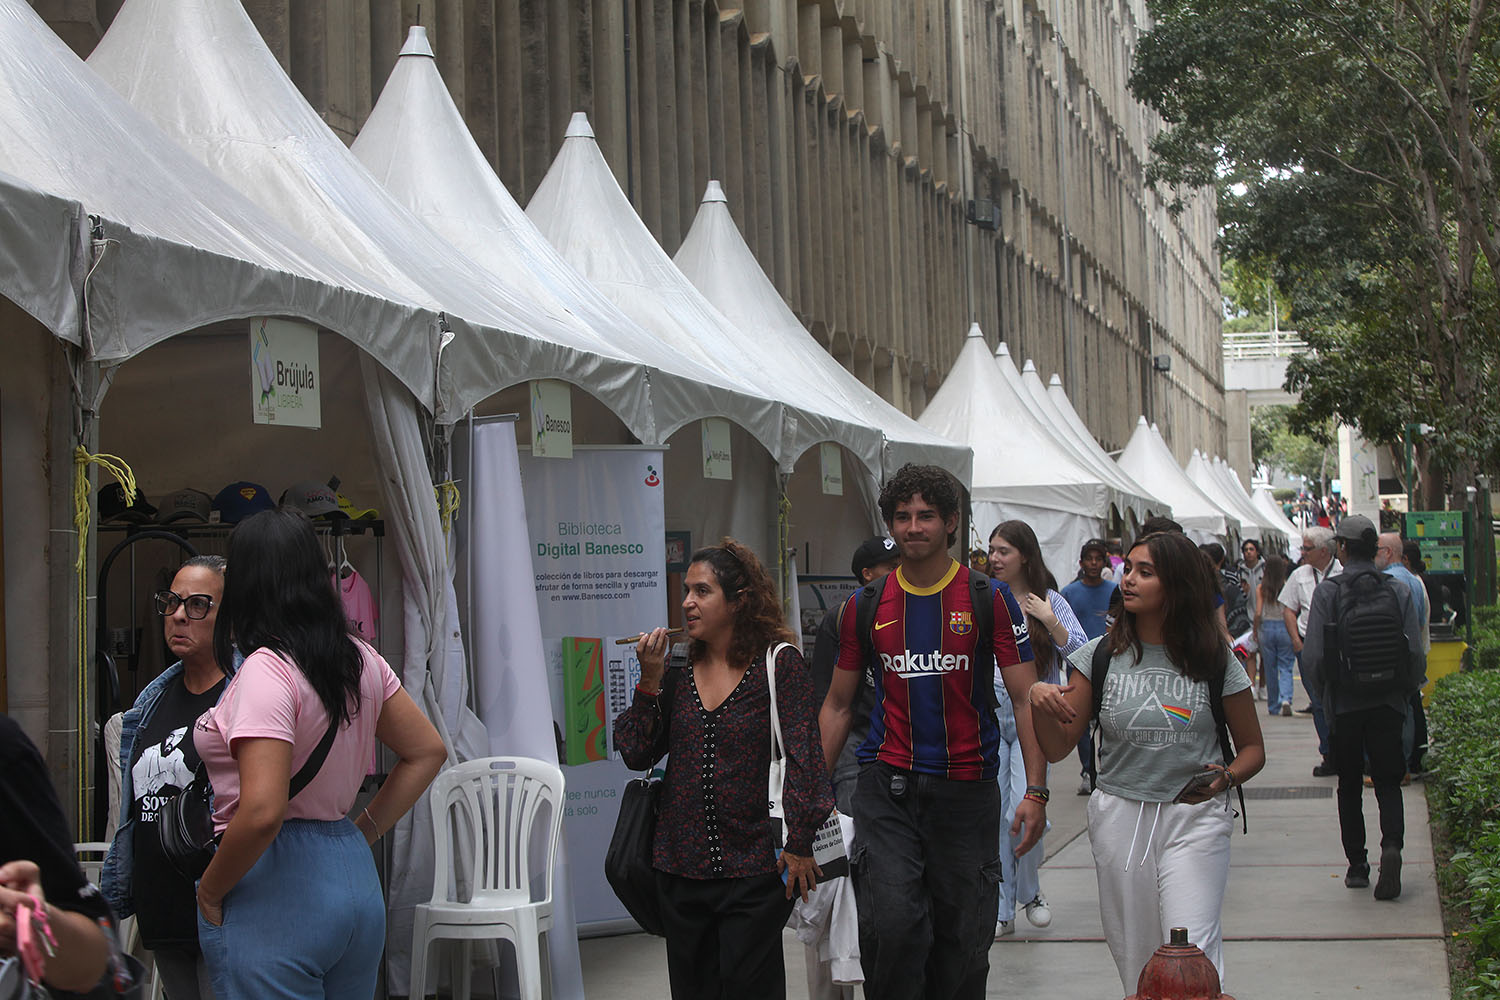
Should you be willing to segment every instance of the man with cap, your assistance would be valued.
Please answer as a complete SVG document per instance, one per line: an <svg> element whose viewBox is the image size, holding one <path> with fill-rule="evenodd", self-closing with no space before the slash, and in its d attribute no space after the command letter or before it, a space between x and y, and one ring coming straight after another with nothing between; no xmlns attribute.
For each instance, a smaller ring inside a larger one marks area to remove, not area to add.
<svg viewBox="0 0 1500 1000"><path fill-rule="evenodd" d="M1061 594L1070 606L1089 639L1094 639L1103 635L1108 627L1110 605L1118 588L1115 582L1104 577L1103 573L1108 561L1108 545L1102 538L1092 538L1084 543L1080 551L1078 577L1061 589ZM1081 766L1081 780L1078 791L1079 795L1091 794L1094 782L1094 756L1091 731L1087 726L1078 746L1078 753Z"/></svg>
<svg viewBox="0 0 1500 1000"><path fill-rule="evenodd" d="M1418 614L1409 588L1380 572L1376 565L1378 534L1370 519L1360 514L1342 517L1334 533L1344 565L1342 574L1322 580L1313 592L1300 664L1311 689L1325 692L1323 703L1330 726L1331 751L1338 776L1337 800L1342 842L1348 862L1345 885L1350 888L1369 887L1365 824L1362 806L1362 778L1367 757L1378 807L1381 836L1380 873L1373 893L1377 901L1399 897L1404 821L1400 782L1406 769L1401 733L1411 692L1425 683L1425 665ZM1326 648L1325 625L1348 620L1352 598L1343 595L1363 573L1377 579L1384 592L1394 597L1401 612L1406 651L1406 676L1388 690L1365 692L1338 683L1340 668L1337 651Z"/></svg>
<svg viewBox="0 0 1500 1000"><path fill-rule="evenodd" d="M852 814L852 798L860 767L854 753L868 735L870 715L876 696L873 676L867 671L861 681L853 706L850 732L832 774L837 806L846 815ZM830 686L839 652L839 622L846 603L842 601L825 615L817 632L811 665L815 704L821 704ZM859 587L863 587L892 573L899 566L900 556L895 542L889 537L875 536L861 543L852 557L851 571Z"/></svg>

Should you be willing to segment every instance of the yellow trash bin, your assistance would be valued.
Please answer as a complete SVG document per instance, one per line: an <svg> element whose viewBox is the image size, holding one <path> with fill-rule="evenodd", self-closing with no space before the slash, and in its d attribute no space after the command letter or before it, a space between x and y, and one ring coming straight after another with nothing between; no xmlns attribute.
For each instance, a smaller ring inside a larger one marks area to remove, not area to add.
<svg viewBox="0 0 1500 1000"><path fill-rule="evenodd" d="M1427 683L1422 690L1424 707L1428 705L1434 685L1438 678L1459 671L1467 644L1461 640L1450 640L1446 641L1434 641L1427 657Z"/></svg>

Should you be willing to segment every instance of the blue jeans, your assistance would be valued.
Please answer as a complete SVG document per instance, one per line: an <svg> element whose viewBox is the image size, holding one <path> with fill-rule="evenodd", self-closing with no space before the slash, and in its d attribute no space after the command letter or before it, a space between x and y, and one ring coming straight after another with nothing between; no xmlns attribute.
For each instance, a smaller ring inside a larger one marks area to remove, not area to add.
<svg viewBox="0 0 1500 1000"><path fill-rule="evenodd" d="M214 928L199 915L199 937L217 1000L368 1000L374 993L385 936L385 907L371 852L358 828L348 821L287 820L269 847L224 899L222 925Z"/></svg>
<svg viewBox="0 0 1500 1000"><path fill-rule="evenodd" d="M1014 921L1018 903L1023 906L1040 895L1039 869L1044 856L1044 835L1024 856L1016 857L1014 853L1015 843L1010 833L1010 826L1015 818L1016 808L1024 795L1027 784L1024 763L1019 742L1002 739L999 745L1000 772L997 779L1000 789L1002 811L999 833L999 845L1002 877L997 920Z"/></svg>
<svg viewBox="0 0 1500 1000"><path fill-rule="evenodd" d="M1296 655L1293 651L1290 638L1283 622L1279 620L1263 620L1258 630L1262 670L1266 678L1268 712L1275 715L1282 703L1291 703L1293 695L1293 677Z"/></svg>

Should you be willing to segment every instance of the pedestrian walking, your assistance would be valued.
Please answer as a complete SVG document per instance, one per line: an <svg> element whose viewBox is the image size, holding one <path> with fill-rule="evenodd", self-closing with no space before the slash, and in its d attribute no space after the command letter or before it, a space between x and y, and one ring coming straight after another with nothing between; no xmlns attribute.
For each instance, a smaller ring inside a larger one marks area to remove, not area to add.
<svg viewBox="0 0 1500 1000"><path fill-rule="evenodd" d="M818 733L810 680L768 573L752 551L728 537L720 545L695 551L685 576L684 623L690 644L687 669L667 671L667 630L659 627L643 635L636 646L642 673L631 707L615 722L615 742L628 766L643 771L668 755L653 851L673 998L781 998L786 993L782 932L797 896L805 899L819 875L812 859L812 837L835 805ZM786 760L783 806L787 829L785 846L767 813L771 721L768 671L774 671L775 695ZM772 663L767 654L782 642Z"/></svg>
<svg viewBox="0 0 1500 1000"><path fill-rule="evenodd" d="M1046 566L1034 531L1023 521L1009 519L996 527L989 537L989 564L995 578L1006 584L1025 615L1039 679L1058 682L1065 658L1087 641L1087 636L1068 603L1057 590L1055 578ZM1030 924L1040 928L1051 924L1051 909L1041 890L1039 870L1045 854L1042 839L1024 855L1016 856L1010 828L1027 786L1024 759L1016 726L1013 706L1003 680L997 676L994 681L1001 740L999 774L1002 816L1000 848L1002 871L995 937L1013 934L1018 902L1022 907Z"/></svg>
<svg viewBox="0 0 1500 1000"><path fill-rule="evenodd" d="M1221 913L1228 876L1233 819L1228 790L1254 776L1264 764L1263 742L1246 674L1225 642L1210 597L1219 590L1206 560L1183 534L1164 531L1138 540L1128 552L1121 589L1124 606L1106 636L1082 647L1070 657L1076 672L1071 683L1061 686L1038 681L1029 692L1039 740L1050 761L1067 756L1097 709L1101 745L1097 788L1088 805L1088 826L1095 862L1104 932L1125 990L1133 990L1142 967L1175 927L1184 927L1224 977ZM1236 751L1226 760L1216 716L1222 714ZM1093 695L1102 673L1100 697Z"/></svg>
<svg viewBox="0 0 1500 1000"><path fill-rule="evenodd" d="M1381 572L1376 565L1378 534L1371 520L1361 515L1343 516L1335 532L1345 569L1340 575L1320 582L1312 598L1302 662L1306 682L1323 694L1338 780L1337 801L1342 843L1348 863L1344 884L1350 888L1368 888L1370 875L1362 800L1362 778L1367 760L1378 807L1381 853L1374 899L1390 900L1400 896L1404 821L1401 786L1407 763L1401 738L1410 696L1426 682L1419 616L1408 585Z"/></svg>
<svg viewBox="0 0 1500 1000"><path fill-rule="evenodd" d="M1011 828L1020 855L1032 849L1046 825L1045 762L1033 736L1026 690L1035 673L1025 619L1007 586L956 562L947 552L956 540L961 492L951 476L938 467L907 465L888 481L880 494L879 507L902 558L897 571L850 597L842 621L839 662L819 719L826 764L832 770L850 727L850 709L861 677L869 670L876 679L877 698L869 735L858 754L862 766L853 802L856 831L855 882L866 997L875 1000L891 997L982 998L985 994L1000 878L999 728L993 676L998 668L1011 695L1028 784Z"/></svg>
<svg viewBox="0 0 1500 1000"><path fill-rule="evenodd" d="M1263 572L1255 596L1255 627L1266 684L1267 715L1291 716L1296 655L1277 598L1285 584L1287 562L1277 555L1268 555L1262 561Z"/></svg>

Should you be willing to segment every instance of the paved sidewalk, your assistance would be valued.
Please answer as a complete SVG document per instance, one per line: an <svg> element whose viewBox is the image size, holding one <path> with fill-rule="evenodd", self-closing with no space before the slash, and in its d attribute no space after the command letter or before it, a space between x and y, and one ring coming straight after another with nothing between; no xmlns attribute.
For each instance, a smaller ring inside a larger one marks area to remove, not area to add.
<svg viewBox="0 0 1500 1000"><path fill-rule="evenodd" d="M1344 870L1331 778L1312 778L1317 745L1310 717L1272 718L1261 715L1268 753L1268 766L1247 788L1249 836L1236 831L1225 911L1226 990L1238 1000L1335 997L1368 1000L1437 1000L1448 997L1446 960L1424 793L1419 782L1403 790L1407 824L1402 896L1394 902L1375 903L1369 890L1347 890L1342 885ZM1085 798L1074 795L1076 760L1053 767L1052 830L1046 838L1042 884L1054 917L1048 929L1031 928L1021 916L1016 935L997 942L992 949L989 997L1049 996L1118 1000L1135 989L1123 990L1101 931L1092 858L1085 828ZM668 996L663 940L638 934L581 941L585 986L589 997L617 1000L655 1000ZM806 998L803 947L787 934L788 997ZM1364 796L1372 859L1378 859L1378 830L1373 793Z"/></svg>

